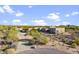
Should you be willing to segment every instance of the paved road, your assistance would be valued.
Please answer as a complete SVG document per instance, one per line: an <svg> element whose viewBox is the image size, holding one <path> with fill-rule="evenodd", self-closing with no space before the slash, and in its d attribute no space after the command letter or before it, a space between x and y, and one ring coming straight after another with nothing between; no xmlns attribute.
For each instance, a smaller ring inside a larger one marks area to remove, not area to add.
<svg viewBox="0 0 79 59"><path fill-rule="evenodd" d="M51 48L35 48L37 49L28 50L17 53L18 54L68 54L65 52L59 51L55 49Z"/></svg>

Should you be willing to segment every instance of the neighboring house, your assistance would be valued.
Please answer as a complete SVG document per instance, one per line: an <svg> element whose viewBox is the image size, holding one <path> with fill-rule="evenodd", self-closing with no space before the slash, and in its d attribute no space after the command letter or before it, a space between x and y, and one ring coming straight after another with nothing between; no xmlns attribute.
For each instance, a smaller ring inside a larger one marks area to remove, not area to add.
<svg viewBox="0 0 79 59"><path fill-rule="evenodd" d="M16 30L24 30L20 27L17 27Z"/></svg>
<svg viewBox="0 0 79 59"><path fill-rule="evenodd" d="M25 33L27 31L31 31L33 29L31 28L27 28L25 29L21 28L17 28L17 30L19 30L21 32Z"/></svg>
<svg viewBox="0 0 79 59"><path fill-rule="evenodd" d="M28 31L30 31L34 28L28 28Z"/></svg>
<svg viewBox="0 0 79 59"><path fill-rule="evenodd" d="M65 33L65 28L54 28L56 27L50 28L41 28L35 27L34 29L38 30L38 31L47 33L52 34L58 34ZM34 28L30 28L26 29L26 30L30 31ZM23 29L22 28L18 28L18 30L22 30L23 32ZM24 30L24 32L25 32L25 31Z"/></svg>
<svg viewBox="0 0 79 59"><path fill-rule="evenodd" d="M65 28L39 28L38 31L47 33L52 34L58 34L65 33Z"/></svg>

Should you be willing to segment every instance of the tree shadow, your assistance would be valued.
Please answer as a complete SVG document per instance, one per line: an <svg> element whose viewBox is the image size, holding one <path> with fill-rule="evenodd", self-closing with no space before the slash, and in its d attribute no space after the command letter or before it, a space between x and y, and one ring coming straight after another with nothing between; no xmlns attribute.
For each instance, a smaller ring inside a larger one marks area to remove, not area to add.
<svg viewBox="0 0 79 59"><path fill-rule="evenodd" d="M33 45L34 44L28 43L22 43L22 45L29 46Z"/></svg>

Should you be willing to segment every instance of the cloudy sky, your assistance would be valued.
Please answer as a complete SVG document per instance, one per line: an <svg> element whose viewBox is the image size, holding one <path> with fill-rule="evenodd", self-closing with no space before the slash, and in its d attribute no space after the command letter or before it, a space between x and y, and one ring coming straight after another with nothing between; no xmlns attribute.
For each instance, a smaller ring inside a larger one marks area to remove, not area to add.
<svg viewBox="0 0 79 59"><path fill-rule="evenodd" d="M79 6L75 5L69 5L71 6L67 5L0 5L0 24L9 25L43 25L41 26L48 25L54 25L52 26L57 25L69 25L67 24L75 25L79 25Z"/></svg>

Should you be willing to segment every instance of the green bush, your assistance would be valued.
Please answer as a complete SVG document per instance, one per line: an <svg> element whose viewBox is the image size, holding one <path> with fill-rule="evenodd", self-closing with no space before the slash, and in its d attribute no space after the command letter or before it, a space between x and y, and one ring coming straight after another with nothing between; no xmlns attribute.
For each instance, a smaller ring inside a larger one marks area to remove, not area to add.
<svg viewBox="0 0 79 59"><path fill-rule="evenodd" d="M43 44L47 44L48 42L48 38L45 36L40 32L37 32L39 31L32 29L34 30L32 30L28 33L35 38L34 39L32 42L33 43L34 40L35 42L36 45L37 43L40 44L38 43Z"/></svg>
<svg viewBox="0 0 79 59"><path fill-rule="evenodd" d="M67 39L65 39L61 40L65 43L68 43Z"/></svg>
<svg viewBox="0 0 79 59"><path fill-rule="evenodd" d="M75 43L78 45L79 45L79 39L76 39L72 42Z"/></svg>
<svg viewBox="0 0 79 59"><path fill-rule="evenodd" d="M43 44L47 44L48 42L48 38L47 37L43 37L42 39L41 37L41 43Z"/></svg>
<svg viewBox="0 0 79 59"><path fill-rule="evenodd" d="M72 48L76 48L77 46L77 44L76 43L72 43L71 46Z"/></svg>

